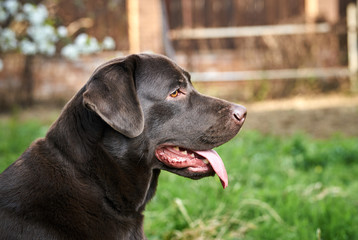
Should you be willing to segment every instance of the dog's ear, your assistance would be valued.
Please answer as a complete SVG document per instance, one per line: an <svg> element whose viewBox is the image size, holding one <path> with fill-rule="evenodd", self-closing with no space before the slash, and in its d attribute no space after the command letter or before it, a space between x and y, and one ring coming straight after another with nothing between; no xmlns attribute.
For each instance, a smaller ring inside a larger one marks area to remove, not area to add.
<svg viewBox="0 0 358 240"><path fill-rule="evenodd" d="M142 133L144 126L144 119L142 110L137 95L134 76L136 67L140 57L133 55L126 58L113 60L99 67L93 74L86 86L86 90L83 94L83 102L85 106L95 112L108 124L117 131L130 138L136 137Z"/></svg>

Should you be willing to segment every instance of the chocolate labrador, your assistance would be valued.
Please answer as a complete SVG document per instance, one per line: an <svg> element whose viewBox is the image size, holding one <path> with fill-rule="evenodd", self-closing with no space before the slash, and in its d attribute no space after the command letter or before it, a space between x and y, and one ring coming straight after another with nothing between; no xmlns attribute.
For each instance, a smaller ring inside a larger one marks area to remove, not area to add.
<svg viewBox="0 0 358 240"><path fill-rule="evenodd" d="M8 168L0 176L0 239L84 239L145 239L143 231L143 212L146 204L154 195L161 169L189 178L196 179L217 174L226 188L228 181L226 171L220 158L215 151L211 149L228 141L236 135L244 122L246 114L244 107L222 100L199 94L192 86L189 74L173 62L164 56L148 54L140 54L112 60L97 68L83 88L67 103L58 119L50 128L45 137L36 141Z"/></svg>

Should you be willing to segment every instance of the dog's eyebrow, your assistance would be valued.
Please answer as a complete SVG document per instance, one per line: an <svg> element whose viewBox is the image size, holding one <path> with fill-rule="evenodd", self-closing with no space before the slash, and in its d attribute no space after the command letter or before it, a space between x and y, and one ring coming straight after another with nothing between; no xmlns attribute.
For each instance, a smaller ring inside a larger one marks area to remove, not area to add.
<svg viewBox="0 0 358 240"><path fill-rule="evenodd" d="M185 79L187 78L185 78L181 76L181 77L176 78L176 80L172 81L169 86L169 91L173 90L175 88L186 88L188 84L187 80Z"/></svg>
<svg viewBox="0 0 358 240"><path fill-rule="evenodd" d="M181 78L177 81L179 82L179 86L184 88L187 87L189 81L185 78Z"/></svg>

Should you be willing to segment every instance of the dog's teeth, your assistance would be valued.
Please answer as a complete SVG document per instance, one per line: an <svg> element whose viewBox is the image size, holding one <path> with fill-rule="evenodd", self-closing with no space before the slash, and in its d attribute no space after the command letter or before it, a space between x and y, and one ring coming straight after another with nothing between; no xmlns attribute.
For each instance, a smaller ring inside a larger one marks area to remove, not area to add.
<svg viewBox="0 0 358 240"><path fill-rule="evenodd" d="M174 150L179 151L179 147L175 146L177 147L173 147Z"/></svg>
<svg viewBox="0 0 358 240"><path fill-rule="evenodd" d="M209 164L209 161L207 159L203 159L205 160L201 160L206 164Z"/></svg>
<svg viewBox="0 0 358 240"><path fill-rule="evenodd" d="M184 154L187 155L187 151L185 150L181 152Z"/></svg>
<svg viewBox="0 0 358 240"><path fill-rule="evenodd" d="M191 157L195 157L194 153L191 153L190 155Z"/></svg>

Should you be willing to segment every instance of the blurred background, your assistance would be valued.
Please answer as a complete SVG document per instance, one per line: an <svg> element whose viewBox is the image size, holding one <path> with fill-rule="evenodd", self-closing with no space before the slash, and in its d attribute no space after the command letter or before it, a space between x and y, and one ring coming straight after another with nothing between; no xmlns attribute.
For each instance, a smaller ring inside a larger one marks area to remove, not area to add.
<svg viewBox="0 0 358 240"><path fill-rule="evenodd" d="M145 229L150 239L358 239L358 185L356 179L358 175L358 90L357 9L355 0L87 0L0 0L0 172L20 155L35 138L44 136L49 126L58 116L62 107L87 81L97 66L113 58L140 52L152 52L167 55L191 73L193 83L200 92L245 105L248 109L248 118L239 136L218 150L226 165L231 185L223 191L217 181L193 181L162 172L157 195L147 208Z"/></svg>
<svg viewBox="0 0 358 240"><path fill-rule="evenodd" d="M37 103L55 103L61 106L76 92L83 86L96 66L112 58L145 51L165 54L192 73L192 79L197 89L204 93L237 102L251 103L266 100L293 98L293 101L273 103L269 106L258 106L264 109L274 106L293 109L300 108L325 108L357 104L357 98L351 95L357 91L357 55L356 12L353 0L222 0L134 0L74 1L70 2L62 0L28 1L7 0L0 3L0 112L11 110L15 106L27 106ZM358 134L358 129L343 130L349 134ZM355 115L346 118L353 124L357 123ZM318 95L318 103L314 102L306 103L308 98L314 101ZM251 106L252 112L256 111L256 105ZM286 122L293 121L288 115ZM259 123L261 130L268 131ZM323 132L317 135L328 135Z"/></svg>

